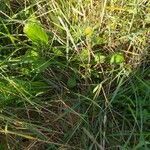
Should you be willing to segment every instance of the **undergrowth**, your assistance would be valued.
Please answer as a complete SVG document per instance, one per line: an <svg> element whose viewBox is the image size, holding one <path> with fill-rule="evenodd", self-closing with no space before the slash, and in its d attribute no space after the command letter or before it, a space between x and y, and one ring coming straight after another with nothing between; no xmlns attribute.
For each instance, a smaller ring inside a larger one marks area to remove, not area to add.
<svg viewBox="0 0 150 150"><path fill-rule="evenodd" d="M69 150L73 149L98 150L129 150L148 150L150 147L150 131L149 133L150 119L150 79L149 59L150 11L150 2L147 0L104 0L100 1L94 0L26 0L1 0L0 9L0 111L0 149L30 149L49 150L62 149Z"/></svg>

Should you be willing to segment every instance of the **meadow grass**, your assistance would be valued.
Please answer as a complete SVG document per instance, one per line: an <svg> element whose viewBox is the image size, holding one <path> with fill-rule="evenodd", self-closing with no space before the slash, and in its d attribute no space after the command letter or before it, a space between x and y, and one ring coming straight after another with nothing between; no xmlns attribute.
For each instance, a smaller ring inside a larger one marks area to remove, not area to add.
<svg viewBox="0 0 150 150"><path fill-rule="evenodd" d="M131 150L148 150L150 147L150 134L149 130L150 122L150 71L149 67L150 59L149 55L150 15L150 2L147 0L106 0L99 1L93 0L2 0L0 7L0 149L26 149L53 150L57 149L64 150L78 149L82 150Z"/></svg>

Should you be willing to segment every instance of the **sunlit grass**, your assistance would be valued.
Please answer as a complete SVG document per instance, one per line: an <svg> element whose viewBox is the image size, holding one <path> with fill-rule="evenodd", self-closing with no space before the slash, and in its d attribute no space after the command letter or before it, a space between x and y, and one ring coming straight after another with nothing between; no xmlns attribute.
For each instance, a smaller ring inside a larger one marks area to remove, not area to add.
<svg viewBox="0 0 150 150"><path fill-rule="evenodd" d="M149 111L150 90L149 76L149 28L150 18L149 9L150 3L146 0L126 0L122 1L118 0L104 0L100 2L95 0L47 0L18 0L7 1L3 0L0 6L0 105L1 110L0 117L0 146L6 149L56 149L85 149L89 150L120 149L149 149L150 134L148 130L149 124Z"/></svg>

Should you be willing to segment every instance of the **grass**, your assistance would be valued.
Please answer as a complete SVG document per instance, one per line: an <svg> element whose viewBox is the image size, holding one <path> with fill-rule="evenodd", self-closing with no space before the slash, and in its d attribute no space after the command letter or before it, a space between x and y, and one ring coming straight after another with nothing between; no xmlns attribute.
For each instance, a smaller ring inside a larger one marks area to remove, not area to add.
<svg viewBox="0 0 150 150"><path fill-rule="evenodd" d="M102 150L106 149L111 150L124 150L128 149L139 150L148 150L150 147L150 134L149 130L150 120L150 111L149 107L150 99L150 91L149 46L150 4L148 0L126 0L122 1L118 0L104 0L100 2L95 0L87 0L83 1L75 0L51 0L47 1L43 0L23 0L19 1L15 0L2 0L0 7L0 111L0 149L33 149L48 150L63 149L68 150L73 149Z"/></svg>

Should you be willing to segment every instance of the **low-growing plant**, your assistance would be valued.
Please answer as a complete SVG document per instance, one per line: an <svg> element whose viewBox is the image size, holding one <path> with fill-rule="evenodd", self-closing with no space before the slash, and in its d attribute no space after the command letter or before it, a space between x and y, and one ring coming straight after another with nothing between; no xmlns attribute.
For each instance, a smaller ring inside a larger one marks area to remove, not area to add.
<svg viewBox="0 0 150 150"><path fill-rule="evenodd" d="M146 0L140 1L135 1L127 0L123 1L115 0L108 1L84 0L86 1L76 0L52 0L48 1L44 0L23 0L19 1L15 0L8 1L2 0L0 7L0 102L0 136L3 140L2 145L6 145L6 149L38 149L42 150L49 149L74 149L101 150L106 149L111 150L120 149L149 149L149 106L150 94L149 71L149 6L150 2Z"/></svg>

